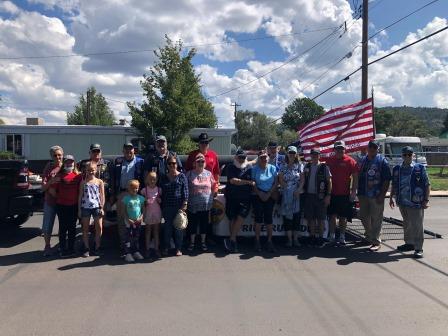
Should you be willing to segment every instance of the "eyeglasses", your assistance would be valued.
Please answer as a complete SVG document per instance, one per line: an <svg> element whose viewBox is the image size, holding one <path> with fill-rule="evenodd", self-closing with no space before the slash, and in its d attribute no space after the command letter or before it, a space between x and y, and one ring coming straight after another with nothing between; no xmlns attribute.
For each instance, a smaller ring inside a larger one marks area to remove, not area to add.
<svg viewBox="0 0 448 336"><path fill-rule="evenodd" d="M177 162L168 162L168 164L167 162L168 166L173 166L177 164Z"/></svg>
<svg viewBox="0 0 448 336"><path fill-rule="evenodd" d="M198 160L195 162L202 164L206 163L205 162L204 160Z"/></svg>

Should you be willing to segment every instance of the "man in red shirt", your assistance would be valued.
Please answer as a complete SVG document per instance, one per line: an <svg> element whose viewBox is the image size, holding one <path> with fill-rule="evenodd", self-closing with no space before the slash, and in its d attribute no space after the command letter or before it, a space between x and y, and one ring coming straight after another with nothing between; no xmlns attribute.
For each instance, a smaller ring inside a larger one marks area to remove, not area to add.
<svg viewBox="0 0 448 336"><path fill-rule="evenodd" d="M216 182L216 186L214 192L218 191L219 180L220 172L220 168L217 154L209 148L209 144L214 138L209 138L207 133L201 133L198 140L199 144L199 149L190 152L185 165L185 170L188 171L194 169L194 164L197 154L202 153L205 158L205 169L211 172Z"/></svg>
<svg viewBox="0 0 448 336"><path fill-rule="evenodd" d="M332 178L332 184L331 201L328 209L328 213L330 217L329 234L330 243L335 243L335 231L337 218L339 217L339 222L340 234L338 243L342 245L346 245L345 238L345 231L347 223L347 219L351 220L352 214L352 203L355 199L358 182L358 168L355 160L349 156L345 154L345 145L344 141L336 141L334 145L335 155L327 160L327 165L329 166Z"/></svg>

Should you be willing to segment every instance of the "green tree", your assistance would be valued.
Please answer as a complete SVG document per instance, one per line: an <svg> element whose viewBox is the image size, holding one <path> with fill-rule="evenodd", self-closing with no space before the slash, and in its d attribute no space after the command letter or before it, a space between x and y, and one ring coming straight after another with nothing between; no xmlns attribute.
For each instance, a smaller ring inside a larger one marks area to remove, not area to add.
<svg viewBox="0 0 448 336"><path fill-rule="evenodd" d="M298 136L297 132L290 129L286 129L283 127L277 127L279 128L277 132L279 145L285 147L292 143L297 141L298 140Z"/></svg>
<svg viewBox="0 0 448 336"><path fill-rule="evenodd" d="M440 134L441 135L446 133L447 131L448 133L448 114L447 114L443 123L443 128Z"/></svg>
<svg viewBox="0 0 448 336"><path fill-rule="evenodd" d="M308 98L296 98L292 103L285 108L285 112L282 116L282 124L286 127L292 130L296 130L302 125L308 123L313 120L325 113L324 108L312 100Z"/></svg>
<svg viewBox="0 0 448 336"><path fill-rule="evenodd" d="M245 149L252 149L256 150L264 148L270 140L277 141L276 127L275 126L272 119L261 113L254 111L249 111L237 111L236 118L236 127L238 131L238 145Z"/></svg>
<svg viewBox="0 0 448 336"><path fill-rule="evenodd" d="M132 120L132 126L138 130L148 143L152 141L153 131L157 134L164 134L170 143L170 147L180 152L185 145L185 137L192 128L199 127L216 127L217 121L212 104L201 94L200 75L195 73L192 60L196 53L196 49L191 49L184 53L181 41L174 42L166 35L166 44L163 48L159 48L155 53L157 60L148 74L144 74L141 83L145 100L139 107L134 103L128 103Z"/></svg>
<svg viewBox="0 0 448 336"><path fill-rule="evenodd" d="M115 124L115 119L113 113L109 107L107 102L104 97L101 93L97 93L95 87L90 87L87 91L86 95L82 94L79 99L79 104L75 106L75 111L67 113L67 125L94 125L111 126ZM87 95L91 96L90 97L90 119L88 115L87 100Z"/></svg>
<svg viewBox="0 0 448 336"><path fill-rule="evenodd" d="M409 136L426 137L430 135L431 133L427 125L419 118L402 111L396 110L382 109L380 110L375 107L375 125L377 133L384 133L391 136Z"/></svg>

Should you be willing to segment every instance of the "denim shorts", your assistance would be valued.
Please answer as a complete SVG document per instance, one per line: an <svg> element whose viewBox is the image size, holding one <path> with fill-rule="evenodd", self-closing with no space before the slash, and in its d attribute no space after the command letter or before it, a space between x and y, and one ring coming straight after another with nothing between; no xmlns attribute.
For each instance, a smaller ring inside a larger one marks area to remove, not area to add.
<svg viewBox="0 0 448 336"><path fill-rule="evenodd" d="M53 230L56 214L56 206L54 205L49 205L45 202L44 201L43 214L42 233L51 235Z"/></svg>
<svg viewBox="0 0 448 336"><path fill-rule="evenodd" d="M90 208L92 209L86 208L81 208L81 217L84 218L91 218L89 217L97 218L101 217L100 208Z"/></svg>

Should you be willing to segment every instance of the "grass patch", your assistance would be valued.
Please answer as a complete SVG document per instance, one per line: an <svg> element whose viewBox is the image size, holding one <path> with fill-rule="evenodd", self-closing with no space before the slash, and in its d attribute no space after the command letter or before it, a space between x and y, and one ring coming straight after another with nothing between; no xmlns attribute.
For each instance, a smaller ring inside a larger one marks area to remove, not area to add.
<svg viewBox="0 0 448 336"><path fill-rule="evenodd" d="M443 171L442 176L440 173L441 169L439 168L428 168L428 173L431 185L431 190L436 190L434 191L443 190L448 190L448 167L443 169Z"/></svg>

